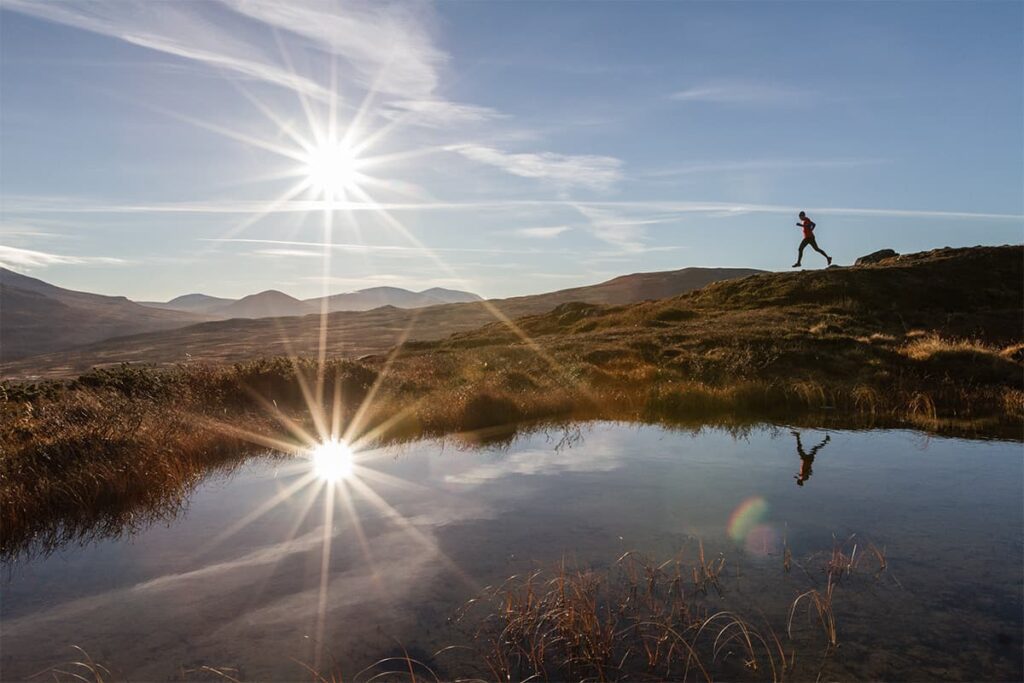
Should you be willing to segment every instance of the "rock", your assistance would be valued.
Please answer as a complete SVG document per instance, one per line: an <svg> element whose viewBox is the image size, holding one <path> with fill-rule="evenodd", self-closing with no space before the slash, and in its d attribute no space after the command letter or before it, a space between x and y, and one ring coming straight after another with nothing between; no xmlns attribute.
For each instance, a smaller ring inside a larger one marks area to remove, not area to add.
<svg viewBox="0 0 1024 683"><path fill-rule="evenodd" d="M568 302L559 305L552 309L551 313L556 316L559 324L566 325L576 322L584 318L591 317L598 314L601 310L599 306L582 302Z"/></svg>
<svg viewBox="0 0 1024 683"><path fill-rule="evenodd" d="M1024 364L1024 344L1023 344L1010 347L1003 351L1002 355L1018 363Z"/></svg>
<svg viewBox="0 0 1024 683"><path fill-rule="evenodd" d="M883 249L856 259L855 264L857 266L877 263L886 259L900 256L897 252L891 249Z"/></svg>

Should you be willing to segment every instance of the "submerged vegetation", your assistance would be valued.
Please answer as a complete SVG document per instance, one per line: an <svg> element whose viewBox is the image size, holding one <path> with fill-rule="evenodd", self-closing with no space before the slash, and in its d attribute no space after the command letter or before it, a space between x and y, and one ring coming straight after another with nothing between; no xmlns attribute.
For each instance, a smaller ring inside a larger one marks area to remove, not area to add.
<svg viewBox="0 0 1024 683"><path fill-rule="evenodd" d="M886 560L881 552L858 552L859 540L855 535L795 562L802 572L796 579L790 576L792 554L770 581L785 583L777 593L790 607L778 614L762 614L738 586L739 574L722 554L708 559L702 541L693 539L668 560L658 561L632 550L605 566L578 566L563 559L558 565L511 576L499 584L487 587L451 614L445 636L451 643L433 654L400 648L401 655L381 659L352 674L333 662L320 671L296 659L296 676L318 683L388 681L495 680L585 681L658 680L688 681L747 680L773 681L820 680L841 657L839 627L842 617L855 612L857 600L897 582L888 577ZM120 679L78 647L76 660L48 671L57 680L111 681ZM183 680L246 680L238 670L207 666L181 670ZM858 580L862 583L840 590L841 583ZM787 591L801 591L794 598L785 598Z"/></svg>
<svg viewBox="0 0 1024 683"><path fill-rule="evenodd" d="M566 303L545 314L497 324L435 342L407 342L386 355L352 359L265 358L231 365L184 364L171 370L126 365L94 370L72 381L5 382L0 393L0 514L5 554L35 536L78 537L86 529L119 524L134 511L170 509L210 468L226 466L257 446L285 451L308 447L308 435L324 438L333 419L348 439L365 443L449 433L508 429L521 422L602 419L683 423L780 420L824 424L910 425L933 430L1001 430L1018 439L1024 414L1024 347L1021 328L1023 248L1005 247L930 252L867 267L757 276L723 282L671 299L618 307Z"/></svg>

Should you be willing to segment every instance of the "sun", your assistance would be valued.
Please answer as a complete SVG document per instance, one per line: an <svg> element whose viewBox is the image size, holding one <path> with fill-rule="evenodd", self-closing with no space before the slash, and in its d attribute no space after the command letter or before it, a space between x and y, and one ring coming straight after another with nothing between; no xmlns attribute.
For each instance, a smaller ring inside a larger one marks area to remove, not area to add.
<svg viewBox="0 0 1024 683"><path fill-rule="evenodd" d="M304 159L304 170L308 183L318 194L327 199L343 198L352 188L356 187L361 176L359 172L360 160L350 146L342 142L326 142L309 150Z"/></svg>
<svg viewBox="0 0 1024 683"><path fill-rule="evenodd" d="M338 440L326 440L310 450L313 471L318 478L326 482L336 482L347 479L353 475L353 454L351 449L345 442Z"/></svg>

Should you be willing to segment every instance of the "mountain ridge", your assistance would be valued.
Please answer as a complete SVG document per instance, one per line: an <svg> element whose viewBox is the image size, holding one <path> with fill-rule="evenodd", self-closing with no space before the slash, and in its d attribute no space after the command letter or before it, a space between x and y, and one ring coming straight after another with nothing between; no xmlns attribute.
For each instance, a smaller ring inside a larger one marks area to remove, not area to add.
<svg viewBox="0 0 1024 683"><path fill-rule="evenodd" d="M167 310L201 313L220 319L233 318L282 317L292 315L304 315L321 310L322 302L326 299L328 303L328 312L369 310L381 306L391 305L400 308L416 308L451 303L460 303L483 300L479 296L471 292L434 287L418 291L392 286L379 286L299 300L278 290L268 290L237 299L216 297L201 293L184 294L166 302L139 301L140 305ZM269 293L276 292L288 297L290 301L279 299L274 305L257 303L252 297ZM271 316L263 314L267 306L272 312ZM247 303L241 306L232 306L247 299Z"/></svg>
<svg viewBox="0 0 1024 683"><path fill-rule="evenodd" d="M324 319L329 354L352 357L384 351L402 340L434 340L495 321L495 308L506 318L543 313L563 303L578 301L600 305L617 305L683 293L720 280L747 276L764 271L739 268L686 268L677 270L632 274L589 286L573 288L542 294L472 302L435 305L417 309L381 307L364 311L342 311L331 313ZM320 340L321 315L306 315L274 318L214 320L156 334L144 333L103 340L74 349L4 364L0 369L7 376L68 376L97 366L125 362L172 364L186 361L233 362L261 355L315 354ZM319 313L318 305L310 313Z"/></svg>

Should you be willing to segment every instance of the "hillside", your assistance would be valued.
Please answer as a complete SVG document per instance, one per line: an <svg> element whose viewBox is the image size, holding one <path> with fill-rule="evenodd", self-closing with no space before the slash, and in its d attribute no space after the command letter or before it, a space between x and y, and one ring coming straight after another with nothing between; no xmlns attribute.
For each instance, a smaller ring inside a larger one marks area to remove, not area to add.
<svg viewBox="0 0 1024 683"><path fill-rule="evenodd" d="M115 500L129 512L141 493L185 485L211 467L240 459L258 448L298 448L294 435L331 422L323 413L337 410L342 432L359 439L408 439L453 433L470 442L511 435L521 426L601 419L701 426L711 422L739 426L767 420L776 424L851 427L893 425L1020 440L1024 408L1024 246L932 251L862 267L754 275L656 301L614 306L570 302L515 320L516 334L501 322L446 337L435 326L419 330L437 337L357 360L331 357L321 366L307 341L301 358L263 357L235 364L182 363L170 368L125 365L90 372L70 381L0 383L0 469L0 485L9 504L0 508L7 544L31 539L41 520L56 519L63 528L77 528L96 509ZM239 340L237 320L199 325L205 343L230 353L232 340L250 357L278 351L266 326L281 325L308 334L311 317L246 322L245 329L262 330L256 341ZM118 341L145 361L163 343L157 335ZM478 303L424 308L422 317L439 310L478 310ZM336 325L369 314L336 314L329 319ZM377 309L370 316L395 315L399 309ZM621 296L623 280L610 290Z"/></svg>
<svg viewBox="0 0 1024 683"><path fill-rule="evenodd" d="M473 428L559 414L620 419L693 419L712 414L781 416L824 411L840 422L893 419L936 429L941 423L1004 425L1019 439L1024 398L1024 246L938 250L902 256L868 266L766 274L715 283L699 290L657 301L611 307L568 302L546 313L517 319L518 334L497 323L435 341L409 344L388 366L388 377L376 395L383 416L413 405L411 421L423 429ZM383 370L384 356L366 360L373 369Z"/></svg>
<svg viewBox="0 0 1024 683"><path fill-rule="evenodd" d="M1008 246L937 250L899 256L870 265L765 274L716 282L699 290L655 302L616 308L573 307L517 320L530 335L594 335L597 339L627 328L632 336L643 337L649 333L640 330L701 331L700 345L711 349L713 338L730 347L732 338L765 336L764 325L784 322L787 340L834 342L872 334L903 338L908 333L927 331L999 345L1019 342L1024 335L1024 246ZM494 324L444 340L441 345L477 345L513 341L513 336L503 326Z"/></svg>
<svg viewBox="0 0 1024 683"><path fill-rule="evenodd" d="M204 316L184 312L153 309L119 297L106 296L65 289L0 267L0 360L6 362L32 355L50 353L112 337L184 326L208 319Z"/></svg>
<svg viewBox="0 0 1024 683"><path fill-rule="evenodd" d="M436 340L457 332L470 330L496 320L496 312L511 318L545 312L561 304L573 301L604 305L629 303L683 293L723 279L742 277L760 272L748 269L721 269L688 268L676 271L632 274L587 287L573 288L545 294L497 300L441 305L418 309L378 308L369 311L331 313L326 319L328 355L355 357L385 351L404 337L410 340ZM6 377L29 376L56 377L74 375L95 366L129 362L171 364L187 361L232 362L265 355L315 355L318 349L321 318L318 314L301 317L208 322L162 333L138 335L105 341L77 349L6 364L0 369Z"/></svg>

